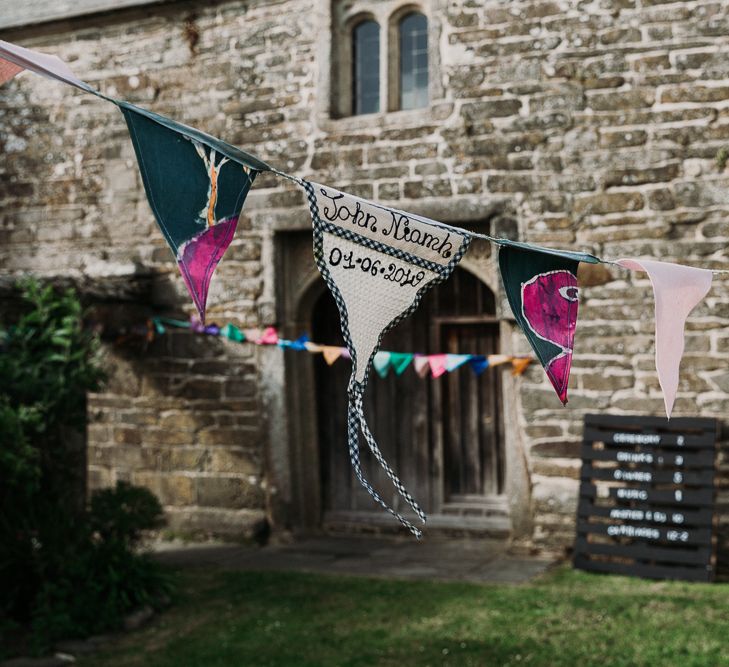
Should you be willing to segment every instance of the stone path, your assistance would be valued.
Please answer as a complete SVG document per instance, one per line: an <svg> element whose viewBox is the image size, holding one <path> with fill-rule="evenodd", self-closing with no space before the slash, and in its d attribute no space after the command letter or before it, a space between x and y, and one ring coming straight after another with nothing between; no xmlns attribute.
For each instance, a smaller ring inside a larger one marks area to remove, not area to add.
<svg viewBox="0 0 729 667"><path fill-rule="evenodd" d="M258 547L215 543L207 544L156 543L153 547L156 559L175 566L213 566L226 569L249 570L285 570L393 578L502 583L516 584L525 582L543 573L556 562L553 558L540 558L509 554L504 542L483 540L446 540L417 542L410 539L375 537L345 536L337 537L327 536L301 540L293 543Z"/></svg>

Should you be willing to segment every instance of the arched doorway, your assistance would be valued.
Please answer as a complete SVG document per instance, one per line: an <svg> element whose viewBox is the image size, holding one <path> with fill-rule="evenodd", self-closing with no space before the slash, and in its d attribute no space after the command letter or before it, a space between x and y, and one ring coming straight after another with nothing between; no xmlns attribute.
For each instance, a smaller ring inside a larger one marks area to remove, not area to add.
<svg viewBox="0 0 729 667"><path fill-rule="evenodd" d="M365 414L384 454L410 492L430 516L430 526L504 532L508 523L504 487L505 471L501 372L489 369L478 378L467 366L437 379L419 377L411 367L398 377L392 372L384 379L372 373L366 396ZM471 353L487 355L500 352L499 330L494 293L481 281L466 270L458 268L449 280L430 291L414 314L384 336L382 350L429 353ZM346 390L351 365L342 360L328 367L320 356L313 357L322 513L324 524L388 524L392 518L380 510L351 473L346 441ZM314 341L343 346L336 304L328 291L322 289L311 310L311 330ZM362 457L365 473L387 502L399 511L406 512L406 507L379 466L364 447Z"/></svg>

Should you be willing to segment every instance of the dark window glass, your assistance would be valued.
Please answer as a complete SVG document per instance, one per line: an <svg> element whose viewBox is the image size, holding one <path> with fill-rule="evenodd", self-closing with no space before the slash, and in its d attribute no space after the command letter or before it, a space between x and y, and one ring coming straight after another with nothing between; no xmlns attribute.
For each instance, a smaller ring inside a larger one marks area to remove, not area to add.
<svg viewBox="0 0 729 667"><path fill-rule="evenodd" d="M404 110L424 107L428 105L428 55L427 18L421 13L411 13L404 17L399 23L400 73L400 108Z"/></svg>
<svg viewBox="0 0 729 667"><path fill-rule="evenodd" d="M379 54L380 40L380 27L375 21L367 20L357 25L353 31L353 114L357 115L378 112L380 108L380 78L379 74L380 64Z"/></svg>

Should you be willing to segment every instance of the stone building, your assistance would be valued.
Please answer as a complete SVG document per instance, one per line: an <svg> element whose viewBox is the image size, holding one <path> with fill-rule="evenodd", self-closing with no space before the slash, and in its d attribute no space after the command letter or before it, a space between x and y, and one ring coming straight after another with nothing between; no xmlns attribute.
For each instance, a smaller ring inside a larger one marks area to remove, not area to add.
<svg viewBox="0 0 729 667"><path fill-rule="evenodd" d="M230 0L220 1L78 0L74 3L29 0L0 7L0 38L61 56L81 78L104 91L217 135L287 171L449 223L542 244L578 248L607 257L647 256L709 268L727 268L729 180L725 170L729 132L729 2L725 0L321 0ZM360 494L347 469L344 423L345 361L328 369L307 355L172 332L143 349L107 345L111 378L104 391L89 397L88 470L94 488L125 479L148 486L163 499L173 531L238 537L285 531L394 526L391 519ZM437 381L404 376L374 383L368 406L385 451L432 516L432 529L495 535L538 548L563 549L573 541L583 415L590 412L662 414L663 403L654 366L652 296L648 280L602 265L584 270L569 406L562 408L538 365L519 378L493 369L476 382L465 370ZM149 210L122 115L106 102L26 73L0 89L0 269L5 277L24 273L71 278L94 300L97 315L111 328L142 322L152 314L181 315L192 312L182 281ZM282 179L262 175L249 196L233 245L216 273L210 297L209 320L249 327L275 325L290 338L306 330L322 342L336 341L336 320L311 256L310 220L302 191ZM411 320L385 340L385 349L521 353L529 351L505 304L492 248L476 244L457 271ZM676 414L723 418L729 406L729 291L726 278L716 277L712 291L689 321ZM719 467L720 544L728 547L727 464L722 453ZM406 60L402 25L413 16L410 50Z"/></svg>

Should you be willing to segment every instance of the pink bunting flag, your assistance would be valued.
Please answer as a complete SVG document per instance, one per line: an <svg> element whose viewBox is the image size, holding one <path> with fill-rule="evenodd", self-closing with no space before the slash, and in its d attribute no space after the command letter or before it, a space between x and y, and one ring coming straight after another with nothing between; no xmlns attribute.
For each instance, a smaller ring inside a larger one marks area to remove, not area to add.
<svg viewBox="0 0 729 667"><path fill-rule="evenodd" d="M435 355L430 355L428 358L433 378L437 378L447 372L448 354L437 354Z"/></svg>
<svg viewBox="0 0 729 667"><path fill-rule="evenodd" d="M699 302L704 298L711 288L712 271L665 262L627 258L618 260L617 264L633 271L645 271L651 280L655 301L655 348L656 366L661 387L663 391L666 414L670 418L679 383L679 368L684 349L684 329L687 317Z"/></svg>
<svg viewBox="0 0 729 667"><path fill-rule="evenodd" d="M58 80L88 91L89 86L75 76L69 67L59 57L30 50L0 39L0 85L10 79L18 73L25 69L29 70L41 75Z"/></svg>
<svg viewBox="0 0 729 667"><path fill-rule="evenodd" d="M277 331L274 327L267 327L263 332L261 336L255 342L260 345L276 345L279 339Z"/></svg>
<svg viewBox="0 0 729 667"><path fill-rule="evenodd" d="M413 360L413 366L417 374L423 379L428 373L430 369L429 361L429 357L424 355L416 355Z"/></svg>

